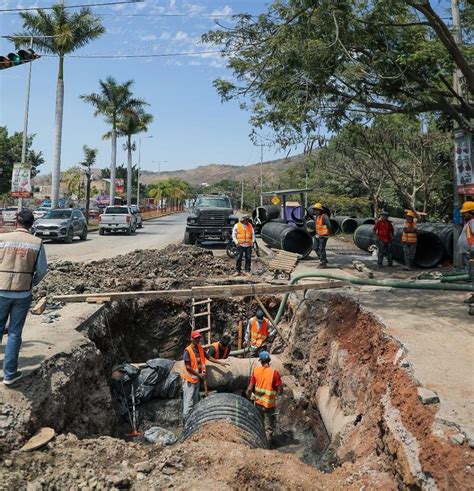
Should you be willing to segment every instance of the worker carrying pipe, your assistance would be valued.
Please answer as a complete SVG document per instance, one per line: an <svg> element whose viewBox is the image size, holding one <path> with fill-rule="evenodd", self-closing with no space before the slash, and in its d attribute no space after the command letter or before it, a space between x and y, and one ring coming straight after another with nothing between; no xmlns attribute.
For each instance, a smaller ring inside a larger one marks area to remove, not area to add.
<svg viewBox="0 0 474 491"><path fill-rule="evenodd" d="M469 298L464 301L469 307L469 314L474 316L474 201L468 201L463 204L461 211L466 222L458 241L458 248L463 257L463 261L472 282L472 288L473 292Z"/></svg>
<svg viewBox="0 0 474 491"><path fill-rule="evenodd" d="M268 349L268 344L272 342L276 334L276 330L272 325L269 319L264 316L264 313L260 308L254 317L250 318L247 324L244 340L245 341L245 345L249 347L251 356L255 357L259 356L259 353Z"/></svg>
<svg viewBox="0 0 474 491"><path fill-rule="evenodd" d="M332 230L329 216L325 212L322 204L318 202L313 205L315 217L315 236L313 239L313 247L320 261L319 266L321 268L327 268L327 262L326 247L329 236L332 234Z"/></svg>
<svg viewBox="0 0 474 491"><path fill-rule="evenodd" d="M262 351L259 355L259 360L262 366L254 368L247 391L247 397L251 400L253 399L256 407L259 411L264 421L265 429L267 439L271 444L276 425L276 417L277 395L281 395L283 391L283 385L280 374L277 370L270 367L271 357L267 351Z"/></svg>
<svg viewBox="0 0 474 491"><path fill-rule="evenodd" d="M416 223L414 220L416 216L415 212L412 210L405 210L405 222L402 235L402 239L401 241L403 246L405 267L403 269L409 271L413 269L414 260L416 252L417 244L417 228Z"/></svg>
<svg viewBox="0 0 474 491"><path fill-rule="evenodd" d="M394 228L392 222L388 218L390 214L386 211L382 211L379 218L374 225L373 230L377 238L378 260L378 266L383 268L383 259L385 255L387 257L388 267L393 267L392 246L394 238Z"/></svg>
<svg viewBox="0 0 474 491"><path fill-rule="evenodd" d="M245 255L245 276L251 276L251 264L252 248L255 241L255 235L254 230L248 215L243 215L239 223L236 223L233 228L232 235L232 239L237 247L236 262L236 271L233 276L240 276L242 273L242 260Z"/></svg>
<svg viewBox="0 0 474 491"><path fill-rule="evenodd" d="M206 354L208 360L217 364L224 366L228 366L228 362L221 361L227 359L230 353L231 347L231 337L228 333L224 333L217 342L212 343L209 347Z"/></svg>

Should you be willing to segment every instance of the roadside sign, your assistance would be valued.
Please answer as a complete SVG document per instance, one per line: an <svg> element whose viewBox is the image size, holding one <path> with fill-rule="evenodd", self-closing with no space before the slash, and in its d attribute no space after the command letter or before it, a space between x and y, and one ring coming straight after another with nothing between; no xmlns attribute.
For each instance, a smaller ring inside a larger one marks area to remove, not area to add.
<svg viewBox="0 0 474 491"><path fill-rule="evenodd" d="M281 202L280 198L277 196L273 196L271 200L272 204L276 206L280 204Z"/></svg>
<svg viewBox="0 0 474 491"><path fill-rule="evenodd" d="M474 158L472 148L472 135L470 132L463 130L458 130L454 132L455 146L455 162L456 184L458 194L468 195L472 195L474 191Z"/></svg>
<svg viewBox="0 0 474 491"><path fill-rule="evenodd" d="M10 195L15 198L28 198L32 196L31 181L31 165L27 163L15 163L13 166L11 186L11 191Z"/></svg>

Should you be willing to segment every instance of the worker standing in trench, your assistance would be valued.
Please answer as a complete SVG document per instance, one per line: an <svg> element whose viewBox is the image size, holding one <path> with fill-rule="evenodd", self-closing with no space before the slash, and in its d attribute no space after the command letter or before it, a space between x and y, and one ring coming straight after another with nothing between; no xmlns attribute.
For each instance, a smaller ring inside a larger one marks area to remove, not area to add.
<svg viewBox="0 0 474 491"><path fill-rule="evenodd" d="M413 268L417 245L417 227L414 219L416 216L415 212L411 210L405 210L405 215L406 221L404 225L402 236L402 240L404 255L404 259L405 265L404 270L411 271Z"/></svg>
<svg viewBox="0 0 474 491"><path fill-rule="evenodd" d="M466 221L466 223L458 240L458 247L460 252L463 256L463 261L472 282L472 288L473 292L470 297L464 301L469 307L469 314L474 316L474 201L468 201L463 204L461 211Z"/></svg>
<svg viewBox="0 0 474 491"><path fill-rule="evenodd" d="M230 353L231 338L229 334L224 333L217 342L212 343L208 349L206 355L208 360L214 363L224 366L228 366L228 362L221 361L227 359Z"/></svg>
<svg viewBox="0 0 474 491"><path fill-rule="evenodd" d="M181 374L183 381L182 392L183 390L183 420L185 421L192 408L200 401L200 389L201 383L206 384L206 356L203 348L201 344L201 334L198 330L191 333L191 344L185 350L183 356L184 365Z"/></svg>
<svg viewBox="0 0 474 491"><path fill-rule="evenodd" d="M268 344L272 342L276 334L276 330L265 316L263 311L259 309L254 317L248 320L244 338L245 344L249 349L252 356L257 357L261 351L266 351L268 348Z"/></svg>
<svg viewBox="0 0 474 491"><path fill-rule="evenodd" d="M269 442L272 441L276 425L276 416L277 396L283 393L283 385L279 371L270 367L271 357L267 351L262 351L259 355L259 360L262 366L254 368L247 391L247 396L250 400L254 399L257 408L262 416L264 422L266 435Z"/></svg>

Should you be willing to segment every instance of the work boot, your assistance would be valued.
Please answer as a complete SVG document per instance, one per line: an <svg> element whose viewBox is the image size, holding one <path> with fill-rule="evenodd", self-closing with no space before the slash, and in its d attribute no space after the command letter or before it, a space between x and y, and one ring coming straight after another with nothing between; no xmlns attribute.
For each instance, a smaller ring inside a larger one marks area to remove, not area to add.
<svg viewBox="0 0 474 491"><path fill-rule="evenodd" d="M247 277L251 277L252 275L252 273L248 271L247 271L243 274Z"/></svg>
<svg viewBox="0 0 474 491"><path fill-rule="evenodd" d="M327 263L320 263L319 266L319 268L323 269L327 268Z"/></svg>
<svg viewBox="0 0 474 491"><path fill-rule="evenodd" d="M404 266L403 269L405 271L412 271L412 268L407 266Z"/></svg>
<svg viewBox="0 0 474 491"><path fill-rule="evenodd" d="M466 298L463 302L463 303L468 304L474 304L474 294L473 294L468 298Z"/></svg>
<svg viewBox="0 0 474 491"><path fill-rule="evenodd" d="M470 307L468 313L470 314L468 315L473 315L474 317L474 305Z"/></svg>
<svg viewBox="0 0 474 491"><path fill-rule="evenodd" d="M240 271L236 271L232 276L237 277L237 276L241 276L241 272Z"/></svg>
<svg viewBox="0 0 474 491"><path fill-rule="evenodd" d="M389 263L388 266L389 268L393 268L394 267L393 263Z"/></svg>

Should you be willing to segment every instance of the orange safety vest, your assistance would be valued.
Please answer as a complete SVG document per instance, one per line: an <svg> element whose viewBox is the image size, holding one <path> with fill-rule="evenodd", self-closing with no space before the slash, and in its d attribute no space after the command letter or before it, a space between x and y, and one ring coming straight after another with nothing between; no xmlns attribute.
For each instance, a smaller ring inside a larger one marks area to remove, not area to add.
<svg viewBox="0 0 474 491"><path fill-rule="evenodd" d="M409 223L411 222L406 221L404 227L402 235L402 243L407 244L416 244L417 242L417 227L415 222Z"/></svg>
<svg viewBox="0 0 474 491"><path fill-rule="evenodd" d="M245 227L243 223L239 222L237 225L237 233L236 237L239 245L246 246L252 246L252 242L253 228L251 224L249 222Z"/></svg>
<svg viewBox="0 0 474 491"><path fill-rule="evenodd" d="M190 358L191 368L195 371L202 373L206 373L206 365L205 367L206 360L203 348L199 343L198 347L199 355L199 361L195 355L192 344L185 349L189 354ZM189 372L186 367L186 363L184 363L183 368L181 373L181 377L189 382L196 384L199 380L199 378Z"/></svg>
<svg viewBox="0 0 474 491"><path fill-rule="evenodd" d="M474 245L474 236L471 229L471 224L474 224L474 219L472 219L467 223L466 232L466 236L468 245L472 248Z"/></svg>
<svg viewBox="0 0 474 491"><path fill-rule="evenodd" d="M218 342L216 342L211 344L215 349L215 353L213 357L213 358L217 360L222 359L226 359L229 355L230 351L230 347L228 346L224 348L223 353L221 358L220 353L220 343Z"/></svg>
<svg viewBox="0 0 474 491"><path fill-rule="evenodd" d="M250 322L251 322L251 331L250 342L251 346L256 348L260 348L268 338L269 332L268 325L269 327L269 321L264 318L262 322L261 330L258 329L258 322L256 317L253 317Z"/></svg>
<svg viewBox="0 0 474 491"><path fill-rule="evenodd" d="M276 407L277 391L273 387L273 378L275 370L268 366L255 367L253 374L255 378L255 403L267 409Z"/></svg>
<svg viewBox="0 0 474 491"><path fill-rule="evenodd" d="M319 236L330 236L329 231L327 226L324 222L324 214L318 215L318 216L316 220L316 234Z"/></svg>

